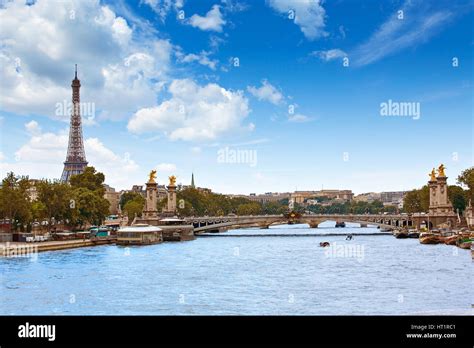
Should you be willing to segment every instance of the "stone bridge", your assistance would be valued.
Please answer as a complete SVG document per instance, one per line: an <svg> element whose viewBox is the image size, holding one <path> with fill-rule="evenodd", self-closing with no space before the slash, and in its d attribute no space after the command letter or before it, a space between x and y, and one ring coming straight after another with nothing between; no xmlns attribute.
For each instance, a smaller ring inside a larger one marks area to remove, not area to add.
<svg viewBox="0 0 474 348"><path fill-rule="evenodd" d="M453 213L431 216L427 214L420 213L418 214L327 214L322 215L316 214L290 214L286 215L236 216L196 217L189 217L185 218L186 222L193 225L195 233L224 231L230 229L253 227L266 228L273 225L290 224L307 224L312 228L317 228L319 224L325 221L347 222L358 223L363 227L367 227L367 225L374 225L386 228L419 228L423 225L431 229L442 223L446 223L451 226L455 226L459 224L457 216Z"/></svg>

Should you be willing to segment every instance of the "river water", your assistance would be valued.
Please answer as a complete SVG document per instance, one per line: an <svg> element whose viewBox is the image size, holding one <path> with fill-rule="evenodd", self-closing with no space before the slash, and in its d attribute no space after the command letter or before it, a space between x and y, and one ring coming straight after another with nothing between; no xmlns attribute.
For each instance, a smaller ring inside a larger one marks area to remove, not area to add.
<svg viewBox="0 0 474 348"><path fill-rule="evenodd" d="M235 314L264 315L437 314L473 314L473 265L469 251L443 245L421 245L417 239L396 239L390 235L355 235L352 240L346 241L346 233L378 233L376 228L360 228L350 224L345 228L334 228L334 222L327 222L312 230L305 225L279 226L267 230L251 229L231 231L186 242L173 242L150 246L124 247L109 245L40 253L31 258L0 258L0 314L5 315L198 315ZM330 241L331 247L322 249L319 245L320 241Z"/></svg>

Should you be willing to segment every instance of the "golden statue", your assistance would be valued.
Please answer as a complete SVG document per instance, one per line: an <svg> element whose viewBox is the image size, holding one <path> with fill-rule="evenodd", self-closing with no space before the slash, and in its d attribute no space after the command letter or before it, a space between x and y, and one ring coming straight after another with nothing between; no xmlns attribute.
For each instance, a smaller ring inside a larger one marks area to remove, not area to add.
<svg viewBox="0 0 474 348"><path fill-rule="evenodd" d="M436 176L435 169L433 168L430 174L431 178L430 180L432 181L436 181Z"/></svg>
<svg viewBox="0 0 474 348"><path fill-rule="evenodd" d="M152 170L149 175L149 181L147 182L151 183L155 183L156 175L157 171L156 170Z"/></svg>
<svg viewBox="0 0 474 348"><path fill-rule="evenodd" d="M169 186L175 186L176 181L176 177L173 175L169 177Z"/></svg>
<svg viewBox="0 0 474 348"><path fill-rule="evenodd" d="M445 170L445 167L442 163L438 168L438 176L441 177L446 177L444 170Z"/></svg>

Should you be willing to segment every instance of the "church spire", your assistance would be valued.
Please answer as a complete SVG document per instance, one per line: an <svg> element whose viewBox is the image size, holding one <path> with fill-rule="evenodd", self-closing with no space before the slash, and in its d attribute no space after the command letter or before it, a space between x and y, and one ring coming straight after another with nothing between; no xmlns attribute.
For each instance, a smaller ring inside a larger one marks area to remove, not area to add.
<svg viewBox="0 0 474 348"><path fill-rule="evenodd" d="M75 79L77 79L77 64L75 64Z"/></svg>
<svg viewBox="0 0 474 348"><path fill-rule="evenodd" d="M194 178L194 174L192 173L191 183L191 187L194 188L195 188Z"/></svg>

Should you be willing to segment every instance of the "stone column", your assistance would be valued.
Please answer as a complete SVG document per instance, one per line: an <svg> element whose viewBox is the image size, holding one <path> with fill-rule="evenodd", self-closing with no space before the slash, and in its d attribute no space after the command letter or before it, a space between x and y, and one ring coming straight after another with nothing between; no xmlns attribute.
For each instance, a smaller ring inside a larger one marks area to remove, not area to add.
<svg viewBox="0 0 474 348"><path fill-rule="evenodd" d="M438 205L438 184L436 180L431 180L428 182L429 190L429 213L431 214L436 212L436 209Z"/></svg>
<svg viewBox="0 0 474 348"><path fill-rule="evenodd" d="M176 185L170 185L168 186L167 187L168 190L167 195L168 200L167 207L167 212L176 213L177 208L176 207L177 203L176 202Z"/></svg>
<svg viewBox="0 0 474 348"><path fill-rule="evenodd" d="M143 215L145 218L156 217L158 216L157 205L157 195L158 187L157 189L158 184L155 182L147 182L146 185L146 199L144 208Z"/></svg>
<svg viewBox="0 0 474 348"><path fill-rule="evenodd" d="M450 201L449 200L448 196L447 177L445 176L438 176L437 179L437 203L436 212L439 213L452 213L453 211L453 207Z"/></svg>

